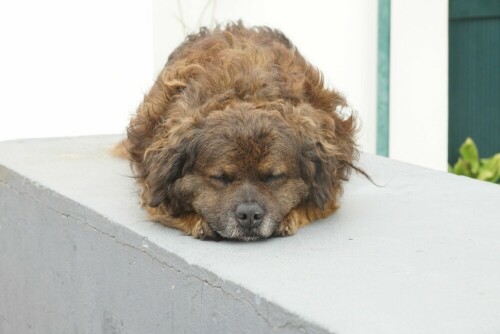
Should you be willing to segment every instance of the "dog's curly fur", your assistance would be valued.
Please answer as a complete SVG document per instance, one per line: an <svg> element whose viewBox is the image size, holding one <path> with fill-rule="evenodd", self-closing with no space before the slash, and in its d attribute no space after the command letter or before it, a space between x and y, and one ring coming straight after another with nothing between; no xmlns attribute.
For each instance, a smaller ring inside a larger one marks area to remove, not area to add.
<svg viewBox="0 0 500 334"><path fill-rule="evenodd" d="M199 33L190 36L173 52L130 123L127 138L121 144L126 151L140 187L142 202L152 219L176 228L198 238L213 238L222 237L249 240L277 235L293 235L298 228L314 220L326 217L337 209L343 181L347 181L358 155L355 143L356 121L353 115L341 117L338 110L347 106L346 100L338 92L325 88L321 73L305 60L283 33L266 27L245 28L240 22L211 30L203 28ZM270 216L268 225L250 235L233 225L235 220L231 213L238 202L254 200L266 206ZM278 165L286 171L282 174L271 169ZM266 165L268 176L257 175Z"/></svg>

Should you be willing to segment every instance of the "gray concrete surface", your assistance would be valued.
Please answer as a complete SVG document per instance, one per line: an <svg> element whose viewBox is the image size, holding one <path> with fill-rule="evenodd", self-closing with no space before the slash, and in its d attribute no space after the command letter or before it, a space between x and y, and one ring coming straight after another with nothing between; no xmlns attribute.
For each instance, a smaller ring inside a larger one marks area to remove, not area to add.
<svg viewBox="0 0 500 334"><path fill-rule="evenodd" d="M433 171L364 154L361 163L383 187L376 187L355 175L346 187L341 210L330 218L304 227L296 236L250 243L197 241L176 231L148 221L139 206L135 186L127 162L110 157L106 153L119 136L15 141L0 143L0 333L263 333L267 332L352 333L500 333L500 186Z"/></svg>

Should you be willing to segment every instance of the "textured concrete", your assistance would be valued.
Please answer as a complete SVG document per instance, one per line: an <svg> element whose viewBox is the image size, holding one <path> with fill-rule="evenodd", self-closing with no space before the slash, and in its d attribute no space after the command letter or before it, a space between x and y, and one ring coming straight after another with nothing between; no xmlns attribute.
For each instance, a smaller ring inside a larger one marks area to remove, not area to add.
<svg viewBox="0 0 500 334"><path fill-rule="evenodd" d="M341 210L331 218L303 228L296 236L250 243L230 242L203 242L184 236L179 232L147 221L138 204L136 189L127 162L107 156L106 151L119 136L0 142L0 333L214 333L231 332L254 333L275 332L343 333L499 333L500 327L500 186L433 171L364 154L361 162L383 187L376 187L357 176L346 187Z"/></svg>

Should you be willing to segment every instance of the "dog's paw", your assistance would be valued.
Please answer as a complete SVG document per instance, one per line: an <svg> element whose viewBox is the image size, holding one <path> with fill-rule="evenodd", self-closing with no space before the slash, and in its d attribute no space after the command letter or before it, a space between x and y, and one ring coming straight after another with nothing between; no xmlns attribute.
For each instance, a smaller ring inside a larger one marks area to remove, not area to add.
<svg viewBox="0 0 500 334"><path fill-rule="evenodd" d="M309 221L306 216L302 215L300 210L293 209L289 213L282 221L275 233L275 235L285 237L294 235L301 226L306 225Z"/></svg>
<svg viewBox="0 0 500 334"><path fill-rule="evenodd" d="M294 225L296 224L282 224L277 230L275 234L277 236L285 237L294 235L298 229L299 228Z"/></svg>
<svg viewBox="0 0 500 334"><path fill-rule="evenodd" d="M208 239L212 240L217 239L217 236L202 217L197 217L197 218L192 226L191 231L190 229L189 234L195 238L202 240Z"/></svg>

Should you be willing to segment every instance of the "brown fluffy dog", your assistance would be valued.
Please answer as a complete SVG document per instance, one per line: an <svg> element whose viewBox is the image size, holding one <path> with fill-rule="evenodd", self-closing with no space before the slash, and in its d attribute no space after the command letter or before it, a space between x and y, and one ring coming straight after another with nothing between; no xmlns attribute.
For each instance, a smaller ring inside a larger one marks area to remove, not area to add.
<svg viewBox="0 0 500 334"><path fill-rule="evenodd" d="M321 73L304 59L298 51L281 32L264 27L248 29L240 23L212 30L203 29L197 34L189 36L170 56L165 66L129 124L127 139L122 143L142 191L141 200L152 219L181 230L197 238L224 238L245 240L292 235L302 226L331 214L337 209L343 181L347 180L357 156L354 139L355 119L351 116L344 120L336 111L346 105L345 99L336 92L324 87Z"/></svg>

